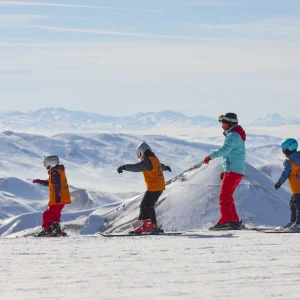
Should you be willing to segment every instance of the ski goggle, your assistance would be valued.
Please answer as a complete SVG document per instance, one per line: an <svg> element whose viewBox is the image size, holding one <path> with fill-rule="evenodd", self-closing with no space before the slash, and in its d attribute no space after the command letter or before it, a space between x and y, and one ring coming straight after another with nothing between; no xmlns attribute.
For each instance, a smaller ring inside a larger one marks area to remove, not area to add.
<svg viewBox="0 0 300 300"><path fill-rule="evenodd" d="M223 123L225 120L225 122L228 121L226 122L238 123L238 120L237 119L229 118L225 116L222 114L218 116L218 121Z"/></svg>
<svg viewBox="0 0 300 300"><path fill-rule="evenodd" d="M218 121L221 122L223 121L224 117L224 115L222 114L218 116Z"/></svg>

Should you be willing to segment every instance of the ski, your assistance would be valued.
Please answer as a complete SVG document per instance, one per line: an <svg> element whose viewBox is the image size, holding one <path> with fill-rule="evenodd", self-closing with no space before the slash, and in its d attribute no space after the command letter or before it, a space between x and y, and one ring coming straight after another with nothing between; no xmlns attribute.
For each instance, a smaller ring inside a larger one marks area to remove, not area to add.
<svg viewBox="0 0 300 300"><path fill-rule="evenodd" d="M41 238L55 238L64 237L68 237L68 235L67 234L63 235L55 235L51 236L51 235L40 236L37 234L33 234L35 235L31 235L34 237Z"/></svg>
<svg viewBox="0 0 300 300"><path fill-rule="evenodd" d="M212 228L214 227L207 229L210 231L255 231L257 232L266 231L270 229L264 228L253 227L251 228L247 227L237 228L227 227L229 228L224 227L226 228Z"/></svg>
<svg viewBox="0 0 300 300"><path fill-rule="evenodd" d="M49 234L40 236L39 233L36 233L30 236L41 238L40 237L42 238L47 237L45 238L49 237L47 238L51 237L49 238L54 237L54 238L57 237L68 237L68 234L66 232L63 231L59 232L53 232Z"/></svg>
<svg viewBox="0 0 300 300"><path fill-rule="evenodd" d="M145 233L139 234L121 233L102 233L101 231L100 235L106 237L134 237L151 236L178 236L184 233L185 232L173 232L155 233Z"/></svg>
<svg viewBox="0 0 300 300"><path fill-rule="evenodd" d="M263 233L284 233L288 234L293 233L300 233L300 231L296 231L288 230L288 231L277 229L278 230L274 229L272 230L262 230Z"/></svg>

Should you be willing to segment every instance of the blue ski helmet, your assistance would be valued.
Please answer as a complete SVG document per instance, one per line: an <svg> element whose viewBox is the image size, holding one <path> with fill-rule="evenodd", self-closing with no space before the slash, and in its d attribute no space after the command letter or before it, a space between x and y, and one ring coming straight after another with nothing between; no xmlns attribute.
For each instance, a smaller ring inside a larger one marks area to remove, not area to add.
<svg viewBox="0 0 300 300"><path fill-rule="evenodd" d="M298 142L293 138L288 138L284 140L281 143L281 147L283 152L287 150L292 151L293 151L297 150L298 146Z"/></svg>

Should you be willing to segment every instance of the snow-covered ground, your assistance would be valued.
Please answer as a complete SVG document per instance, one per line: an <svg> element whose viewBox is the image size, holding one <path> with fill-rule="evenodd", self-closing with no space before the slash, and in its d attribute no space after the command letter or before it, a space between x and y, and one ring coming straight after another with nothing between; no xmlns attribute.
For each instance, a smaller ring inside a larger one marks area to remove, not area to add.
<svg viewBox="0 0 300 300"><path fill-rule="evenodd" d="M0 245L0 288L1 300L17 299L22 300L80 300L84 299L93 300L129 300L138 299L151 300L155 299L164 300L184 299L189 300L229 300L233 299L250 300L298 300L300 291L300 264L298 259L300 248L300 235L296 234L277 235L254 232L216 232L201 231L184 236L170 237L163 236L118 238L106 238L98 235L82 236L72 236L68 238L14 238L2 238Z"/></svg>

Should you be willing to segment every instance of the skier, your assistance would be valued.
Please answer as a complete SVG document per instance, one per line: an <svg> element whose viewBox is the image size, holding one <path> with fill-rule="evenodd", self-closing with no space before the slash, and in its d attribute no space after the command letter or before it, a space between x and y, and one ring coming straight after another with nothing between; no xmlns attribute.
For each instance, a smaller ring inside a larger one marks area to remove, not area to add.
<svg viewBox="0 0 300 300"><path fill-rule="evenodd" d="M237 115L234 113L227 113L224 115L220 115L217 120L222 123L222 128L224 131L225 140L223 146L219 149L206 156L203 162L207 165L210 160L214 159L218 157L222 157L222 166L223 170L220 176L222 183L219 196L220 204L220 211L221 217L217 223L211 228L216 230L229 229L239 229L243 226L240 221L235 206L233 195L238 185L244 176L245 172L245 148L246 134L242 127L238 123Z"/></svg>
<svg viewBox="0 0 300 300"><path fill-rule="evenodd" d="M281 148L283 153L286 157L283 163L284 169L281 176L278 181L275 185L275 190L279 189L284 182L288 179L290 187L292 194L290 201L290 210L291 214L289 223L281 228L282 229L294 231L300 231L300 151L297 151L298 146L298 142L293 138L287 138L281 142Z"/></svg>
<svg viewBox="0 0 300 300"><path fill-rule="evenodd" d="M62 230L60 226L60 221L62 209L64 208L65 204L71 204L71 199L69 189L64 166L59 164L59 159L56 154L50 156L45 156L43 161L44 165L47 170L49 175L49 179L47 180L34 179L33 182L41 185L49 187L49 196L48 209L43 213L42 222L42 226L43 230L36 236L49 236L66 235Z"/></svg>
<svg viewBox="0 0 300 300"><path fill-rule="evenodd" d="M128 164L120 166L117 170L120 175L123 171L136 172L142 172L144 176L145 184L146 182L147 190L143 198L140 205L140 210L139 219L142 224L130 233L136 234L140 234L144 232L163 232L157 225L156 215L155 211L154 206L165 189L165 181L163 171L167 171L171 172L171 168L160 163L159 159L155 155L149 145L145 141L137 147L136 151L137 157L142 161L135 164Z"/></svg>

